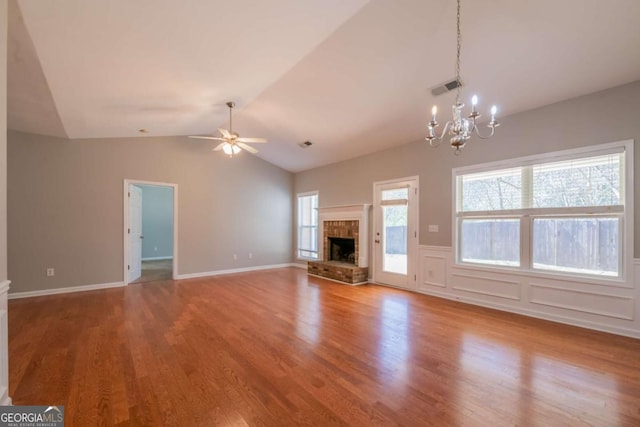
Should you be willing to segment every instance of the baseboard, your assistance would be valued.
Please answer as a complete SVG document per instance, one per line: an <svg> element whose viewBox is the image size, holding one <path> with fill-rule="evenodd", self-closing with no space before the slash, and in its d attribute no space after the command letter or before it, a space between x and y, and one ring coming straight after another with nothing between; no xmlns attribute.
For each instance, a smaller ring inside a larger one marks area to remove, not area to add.
<svg viewBox="0 0 640 427"><path fill-rule="evenodd" d="M248 267L232 269L220 270L196 273L184 274L180 274L176 276L176 280L199 278L230 274L247 272L280 268L291 267L300 267L294 263L285 263L283 264L267 265ZM302 267L306 269L306 266Z"/></svg>
<svg viewBox="0 0 640 427"><path fill-rule="evenodd" d="M147 261L164 260L172 260L173 258L173 256L165 256L163 257L151 257L141 258L142 261Z"/></svg>
<svg viewBox="0 0 640 427"><path fill-rule="evenodd" d="M9 291L11 281L7 280L3 280L5 281L0 281L0 295L5 294Z"/></svg>
<svg viewBox="0 0 640 427"><path fill-rule="evenodd" d="M416 290L418 292L427 295L459 302L498 310L540 319L598 331L640 339L640 331L621 327L610 326L588 321L558 315L554 315L533 310L521 308L516 308L512 306L494 303L464 296L453 295L436 291Z"/></svg>
<svg viewBox="0 0 640 427"><path fill-rule="evenodd" d="M8 395L8 391L5 385L4 387L0 387L0 406L10 406L12 405L12 401L10 397Z"/></svg>
<svg viewBox="0 0 640 427"><path fill-rule="evenodd" d="M306 270L308 268L307 264L297 263L291 263L290 266Z"/></svg>
<svg viewBox="0 0 640 427"><path fill-rule="evenodd" d="M87 285L42 290L22 292L10 293L8 295L8 299L14 299L34 297L58 294L105 289L125 286L123 282L114 282L110 283Z"/></svg>

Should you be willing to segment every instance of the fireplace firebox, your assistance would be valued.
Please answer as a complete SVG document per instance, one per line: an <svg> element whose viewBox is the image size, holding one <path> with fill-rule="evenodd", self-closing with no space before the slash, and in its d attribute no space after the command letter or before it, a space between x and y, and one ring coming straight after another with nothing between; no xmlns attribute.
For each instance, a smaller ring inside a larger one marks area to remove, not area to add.
<svg viewBox="0 0 640 427"><path fill-rule="evenodd" d="M350 238L328 237L329 243L329 247L328 260L342 262L356 265L355 254L355 238Z"/></svg>

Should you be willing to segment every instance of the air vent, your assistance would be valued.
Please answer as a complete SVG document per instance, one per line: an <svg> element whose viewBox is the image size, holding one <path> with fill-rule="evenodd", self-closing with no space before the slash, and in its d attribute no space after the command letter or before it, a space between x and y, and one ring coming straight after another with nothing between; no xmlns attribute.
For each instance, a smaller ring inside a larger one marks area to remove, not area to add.
<svg viewBox="0 0 640 427"><path fill-rule="evenodd" d="M459 83L456 79L454 79L447 82L437 86L431 89L431 91L432 95L436 96L441 95L448 92L456 89L460 86L462 86L462 82Z"/></svg>
<svg viewBox="0 0 640 427"><path fill-rule="evenodd" d="M312 144L313 143L309 141L305 141L299 144L298 145L302 148L307 148L311 146Z"/></svg>

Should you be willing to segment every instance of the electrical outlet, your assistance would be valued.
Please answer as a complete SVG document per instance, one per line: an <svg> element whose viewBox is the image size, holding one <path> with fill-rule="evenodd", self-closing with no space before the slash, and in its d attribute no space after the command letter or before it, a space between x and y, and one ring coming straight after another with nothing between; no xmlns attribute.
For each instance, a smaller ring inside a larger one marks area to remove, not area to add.
<svg viewBox="0 0 640 427"><path fill-rule="evenodd" d="M249 259L252 259L253 258L253 254L251 253L249 253L248 256Z"/></svg>
<svg viewBox="0 0 640 427"><path fill-rule="evenodd" d="M55 275L55 271L54 268L47 268L46 273L47 277L53 277Z"/></svg>
<svg viewBox="0 0 640 427"><path fill-rule="evenodd" d="M434 225L430 224L428 226L428 232L437 232L439 231L439 227L438 225Z"/></svg>
<svg viewBox="0 0 640 427"><path fill-rule="evenodd" d="M158 247L156 246L154 246L154 251L156 251L157 253Z"/></svg>
<svg viewBox="0 0 640 427"><path fill-rule="evenodd" d="M233 258L234 260L238 260L238 255L237 254L233 254Z"/></svg>

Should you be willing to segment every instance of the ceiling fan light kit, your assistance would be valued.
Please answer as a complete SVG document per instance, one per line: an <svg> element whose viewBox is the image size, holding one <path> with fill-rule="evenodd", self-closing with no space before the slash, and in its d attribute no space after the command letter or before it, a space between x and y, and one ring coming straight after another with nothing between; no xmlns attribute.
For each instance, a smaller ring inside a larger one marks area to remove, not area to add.
<svg viewBox="0 0 640 427"><path fill-rule="evenodd" d="M248 144L249 143L265 143L268 141L263 138L246 138L240 137L238 133L233 131L232 124L232 112L235 104L232 100L226 103L229 109L229 129L217 128L221 135L220 137L208 136L201 136L197 135L189 136L191 138L224 141L214 148L213 151L221 151L230 157L240 153L243 149L255 155L259 151Z"/></svg>
<svg viewBox="0 0 640 427"><path fill-rule="evenodd" d="M443 139L448 129L450 138L450 146L455 150L454 154L459 155L461 151L474 132L481 139L487 139L491 137L495 134L495 128L499 126L499 122L496 119L497 108L494 104L490 109L491 117L488 125L490 132L486 135L482 135L477 126L476 120L482 116L477 110L478 97L474 94L471 101L472 109L470 114L466 117L462 117L462 110L465 104L460 101L460 88L462 85L460 77L460 63L461 41L460 16L460 0L457 0L457 48L455 85L450 85L456 89L456 99L452 109L452 120L447 121L440 135L436 136L435 128L439 125L437 121L437 106L434 105L431 112L432 116L431 120L427 124L428 134L426 139L432 147L437 147ZM438 94L446 92L440 90ZM448 85L446 89L450 90Z"/></svg>

